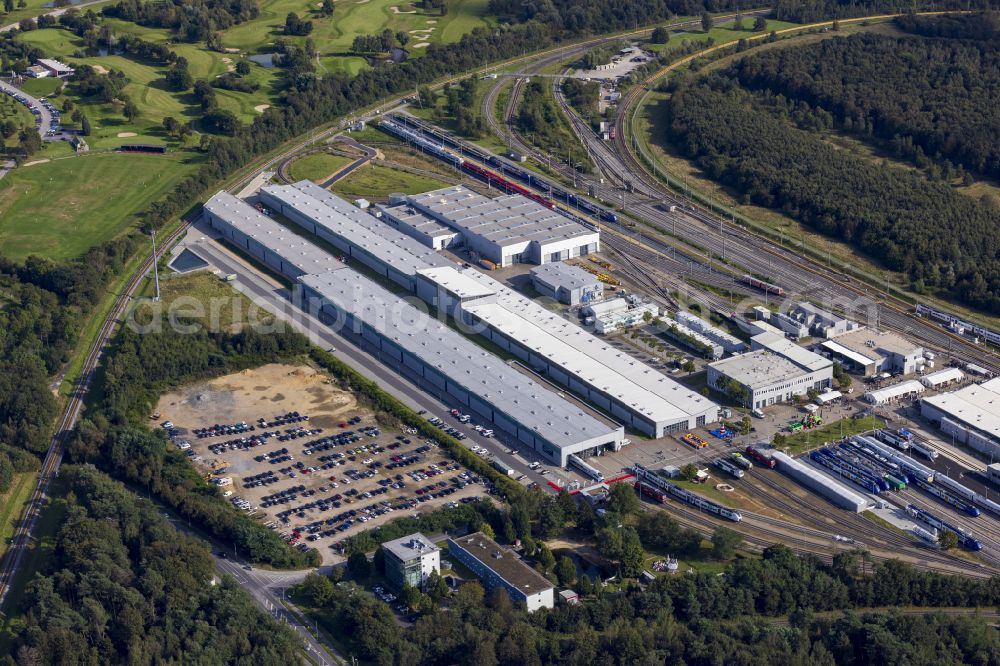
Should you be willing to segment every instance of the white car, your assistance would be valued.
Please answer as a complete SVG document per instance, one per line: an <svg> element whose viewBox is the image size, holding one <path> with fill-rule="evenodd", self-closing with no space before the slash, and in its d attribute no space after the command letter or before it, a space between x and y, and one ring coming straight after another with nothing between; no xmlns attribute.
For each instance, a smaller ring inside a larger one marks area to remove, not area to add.
<svg viewBox="0 0 1000 666"><path fill-rule="evenodd" d="M231 490L227 491L226 491L223 493L223 497L229 497L233 495L233 491Z"/></svg>

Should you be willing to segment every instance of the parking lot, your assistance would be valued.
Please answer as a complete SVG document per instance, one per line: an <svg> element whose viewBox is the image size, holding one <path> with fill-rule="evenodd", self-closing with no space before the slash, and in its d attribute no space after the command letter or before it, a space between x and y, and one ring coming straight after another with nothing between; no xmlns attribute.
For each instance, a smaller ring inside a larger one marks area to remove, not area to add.
<svg viewBox="0 0 1000 666"><path fill-rule="evenodd" d="M485 489L480 479L460 466L433 442L416 437L414 430L388 425L310 368L274 365L230 376L163 396L156 416L177 447L187 453L210 481L220 487L225 500L271 527L290 543L302 549L317 547L326 564L341 561L338 545L344 538L397 517L484 495Z"/></svg>

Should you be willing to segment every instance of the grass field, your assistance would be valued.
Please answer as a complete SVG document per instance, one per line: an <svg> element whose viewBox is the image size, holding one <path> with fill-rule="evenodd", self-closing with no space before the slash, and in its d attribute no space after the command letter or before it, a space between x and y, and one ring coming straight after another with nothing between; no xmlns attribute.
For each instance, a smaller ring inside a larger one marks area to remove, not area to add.
<svg viewBox="0 0 1000 666"><path fill-rule="evenodd" d="M135 313L136 321L146 325L154 314L159 314L164 324L167 310L174 305L179 320L192 323L196 322L213 331L235 332L249 324L266 324L274 321L274 316L253 305L245 295L236 291L216 274L204 271L187 274L179 274L171 272L161 273L160 284L161 301L158 306L147 300L137 303ZM149 298L153 296L154 288L150 280L139 295Z"/></svg>
<svg viewBox="0 0 1000 666"><path fill-rule="evenodd" d="M787 444L784 448L789 454L794 456L818 447L826 443L879 428L885 427L885 421L876 417L869 416L861 419L843 419L829 423L817 429L806 430L787 437Z"/></svg>
<svg viewBox="0 0 1000 666"><path fill-rule="evenodd" d="M14 475L9 489L0 499L0 558L6 553L9 541L13 536L16 523L20 518L37 482L38 472L18 473Z"/></svg>
<svg viewBox="0 0 1000 666"><path fill-rule="evenodd" d="M150 202L170 190L182 176L193 170L200 156L185 152L174 152L166 155L100 154L57 160L16 169L0 181L0 253L14 259L21 259L32 253L55 259L64 259L78 256L91 246L115 236L134 222L133 216Z"/></svg>
<svg viewBox="0 0 1000 666"><path fill-rule="evenodd" d="M765 30L757 32L749 30L753 23L753 19L744 19L745 30L735 30L730 23L714 27L707 33L703 32L699 29L691 31L671 31L669 43L665 44L657 44L647 43L643 47L658 53L666 53L681 48L686 42L694 44L712 39L716 45L737 41L742 38L747 38L774 30L781 30L786 28L795 27L796 24L774 20L767 20L767 26Z"/></svg>
<svg viewBox="0 0 1000 666"><path fill-rule="evenodd" d="M46 97L55 94L59 89L63 87L63 81L59 79L46 77L39 79L26 79L21 86L25 92L33 96L40 97Z"/></svg>
<svg viewBox="0 0 1000 666"><path fill-rule="evenodd" d="M392 193L398 192L408 194L414 194L448 186L445 182L429 177L397 170L384 166L369 164L358 169L342 180L334 184L331 188L336 194L346 198L386 199Z"/></svg>
<svg viewBox="0 0 1000 666"><path fill-rule="evenodd" d="M339 170L352 162L351 158L323 152L309 154L294 161L289 168L290 174L295 180L307 179L320 183Z"/></svg>

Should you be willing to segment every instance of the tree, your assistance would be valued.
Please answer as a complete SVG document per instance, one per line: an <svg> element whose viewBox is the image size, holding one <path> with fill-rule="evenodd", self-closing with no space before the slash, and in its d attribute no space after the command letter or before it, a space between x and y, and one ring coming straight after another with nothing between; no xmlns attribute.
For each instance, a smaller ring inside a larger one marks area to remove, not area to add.
<svg viewBox="0 0 1000 666"><path fill-rule="evenodd" d="M742 536L738 533L724 526L717 526L714 531L711 539L713 546L713 558L720 560L728 560L732 558L736 550L742 542Z"/></svg>
<svg viewBox="0 0 1000 666"><path fill-rule="evenodd" d="M941 548L945 550L950 550L956 548L959 544L959 540L957 536L954 532L947 530L943 530L939 533L938 542Z"/></svg>
<svg viewBox="0 0 1000 666"><path fill-rule="evenodd" d="M755 19L752 28L754 32L761 32L765 30L767 26L767 20L762 16L758 15Z"/></svg>
<svg viewBox="0 0 1000 666"><path fill-rule="evenodd" d="M680 472L681 477L686 480L691 481L695 480L698 476L698 466L692 463L690 463L681 467Z"/></svg>
<svg viewBox="0 0 1000 666"><path fill-rule="evenodd" d="M741 419L739 425L739 431L741 436L748 437L753 427L751 417L744 415Z"/></svg>
<svg viewBox="0 0 1000 666"><path fill-rule="evenodd" d="M81 113L80 125L81 127L81 135L86 136L90 136L92 132L91 124L88 117L86 115Z"/></svg>
<svg viewBox="0 0 1000 666"><path fill-rule="evenodd" d="M4 10L7 14L14 10L14 0L4 0Z"/></svg>
<svg viewBox="0 0 1000 666"><path fill-rule="evenodd" d="M334 596L336 589L330 579L326 576L313 572L308 574L301 584L301 589L308 597L313 605L321 608L326 606Z"/></svg>
<svg viewBox="0 0 1000 666"><path fill-rule="evenodd" d="M333 15L334 9L334 4L333 0L323 0L321 8L321 15L328 17Z"/></svg>
<svg viewBox="0 0 1000 666"><path fill-rule="evenodd" d="M556 561L554 556L549 548L543 544L540 547L537 559L542 568L545 572L549 572L554 568Z"/></svg>
<svg viewBox="0 0 1000 666"><path fill-rule="evenodd" d="M417 609L420 604L421 598L423 596L419 589L414 586L408 584L404 584L400 597L401 601L412 611Z"/></svg>
<svg viewBox="0 0 1000 666"><path fill-rule="evenodd" d="M623 516L631 515L639 511L641 505L635 491L629 483L615 483L610 489L607 501L607 507L609 511L615 512Z"/></svg>
<svg viewBox="0 0 1000 666"><path fill-rule="evenodd" d="M570 557L564 555L560 557L556 565L555 572L560 586L567 587L572 585L576 580L576 567L573 561Z"/></svg>
<svg viewBox="0 0 1000 666"><path fill-rule="evenodd" d="M429 86L423 85L418 90L418 98L421 108L425 108L430 109L435 107L435 95Z"/></svg>
<svg viewBox="0 0 1000 666"><path fill-rule="evenodd" d="M682 366L682 370L686 372L691 373L695 372L697 368L695 364L692 359L687 359Z"/></svg>
<svg viewBox="0 0 1000 666"><path fill-rule="evenodd" d="M772 438L772 443L775 448L784 448L787 444L787 436L782 433L775 433Z"/></svg>
<svg viewBox="0 0 1000 666"><path fill-rule="evenodd" d="M593 583L589 575L585 574L581 574L578 580L578 591L581 596L585 596L590 595L593 591Z"/></svg>
<svg viewBox="0 0 1000 666"><path fill-rule="evenodd" d="M246 60L240 60L235 66L235 72L241 76L245 76L250 74L251 68L249 62Z"/></svg>
<svg viewBox="0 0 1000 666"><path fill-rule="evenodd" d="M712 29L714 25L714 20L712 16L709 12L704 12L701 16L701 26L704 33L708 33Z"/></svg>
<svg viewBox="0 0 1000 666"><path fill-rule="evenodd" d="M426 582L426 592L434 602L439 602L447 597L450 591L446 581L437 571L433 571L429 576Z"/></svg>
<svg viewBox="0 0 1000 666"><path fill-rule="evenodd" d="M645 552L642 546L641 541L637 533L634 529L628 527L625 532L621 557L621 561L622 575L628 577L638 577L641 573L645 556Z"/></svg>
<svg viewBox="0 0 1000 666"><path fill-rule="evenodd" d="M355 579L363 579L371 575L371 565L365 553L361 552L353 552L349 557L347 563L348 569Z"/></svg>
<svg viewBox="0 0 1000 666"><path fill-rule="evenodd" d="M139 114L139 110L136 104L129 98L125 103L123 109L123 115L130 123L135 121Z"/></svg>
<svg viewBox="0 0 1000 666"><path fill-rule="evenodd" d="M405 47L409 41L410 37L408 33L404 31L398 31L395 35L396 41L400 47Z"/></svg>
<svg viewBox="0 0 1000 666"><path fill-rule="evenodd" d="M670 35L669 31L666 27L660 26L653 30L651 37L651 42L657 44L664 44L668 43Z"/></svg>
<svg viewBox="0 0 1000 666"><path fill-rule="evenodd" d="M743 21L743 15L741 11L737 11L737 13L733 25L733 30L738 31L742 31L745 29Z"/></svg>

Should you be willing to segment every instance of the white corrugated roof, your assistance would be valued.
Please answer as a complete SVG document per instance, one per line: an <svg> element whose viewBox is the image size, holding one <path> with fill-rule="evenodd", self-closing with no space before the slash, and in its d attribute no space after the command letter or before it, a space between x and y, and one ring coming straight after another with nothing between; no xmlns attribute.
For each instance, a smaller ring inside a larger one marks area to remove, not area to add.
<svg viewBox="0 0 1000 666"><path fill-rule="evenodd" d="M795 343L781 335L765 332L751 338L752 342L795 363L806 370L815 371L831 366L831 361Z"/></svg>
<svg viewBox="0 0 1000 666"><path fill-rule="evenodd" d="M866 366L875 363L877 359L873 359L853 350L847 348L834 341L828 340L821 343L821 346L862 366Z"/></svg>
<svg viewBox="0 0 1000 666"><path fill-rule="evenodd" d="M908 380L880 389L865 393L865 398L870 402L874 404L880 404L904 395L924 392L924 387L919 381L913 380Z"/></svg>
<svg viewBox="0 0 1000 666"><path fill-rule="evenodd" d="M974 384L956 391L925 398L921 401L930 404L955 420L966 424L1000 439L1000 378L996 378L978 385Z"/></svg>
<svg viewBox="0 0 1000 666"><path fill-rule="evenodd" d="M932 387L956 381L962 381L966 375L957 368L949 367L928 374L920 378L921 383L928 387Z"/></svg>
<svg viewBox="0 0 1000 666"><path fill-rule="evenodd" d="M453 266L438 267L418 270L417 273L424 276L429 280L442 287L447 291L462 299L488 296L494 294L494 290L485 285L483 285L459 271Z"/></svg>

